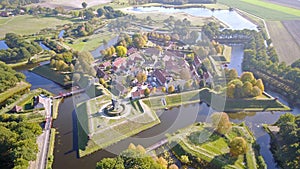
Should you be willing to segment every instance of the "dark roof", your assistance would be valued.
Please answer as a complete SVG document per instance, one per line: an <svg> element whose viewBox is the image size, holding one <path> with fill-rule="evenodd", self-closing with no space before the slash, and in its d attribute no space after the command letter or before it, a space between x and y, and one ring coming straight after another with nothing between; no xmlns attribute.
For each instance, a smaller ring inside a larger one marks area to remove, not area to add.
<svg viewBox="0 0 300 169"><path fill-rule="evenodd" d="M128 49L127 54L130 55L133 53L134 53L138 50L137 49L132 47Z"/></svg>
<svg viewBox="0 0 300 169"><path fill-rule="evenodd" d="M199 57L197 56L194 57L194 62L196 66L200 65L202 63Z"/></svg>
<svg viewBox="0 0 300 169"><path fill-rule="evenodd" d="M164 84L166 82L166 78L162 72L163 71L157 69L153 72L153 76L154 76L158 79L161 84Z"/></svg>
<svg viewBox="0 0 300 169"><path fill-rule="evenodd" d="M160 53L160 51L156 48L149 48L145 49L145 50L144 54L150 56L154 55L158 56Z"/></svg>

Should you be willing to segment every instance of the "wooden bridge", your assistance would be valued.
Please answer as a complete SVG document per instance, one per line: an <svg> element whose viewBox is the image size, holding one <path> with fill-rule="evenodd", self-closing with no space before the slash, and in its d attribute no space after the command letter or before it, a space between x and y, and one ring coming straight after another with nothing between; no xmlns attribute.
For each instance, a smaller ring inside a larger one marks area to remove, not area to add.
<svg viewBox="0 0 300 169"><path fill-rule="evenodd" d="M64 98L68 97L81 93L85 92L85 89L78 89L80 90L76 90L66 93L61 93L58 95L52 98L55 99Z"/></svg>

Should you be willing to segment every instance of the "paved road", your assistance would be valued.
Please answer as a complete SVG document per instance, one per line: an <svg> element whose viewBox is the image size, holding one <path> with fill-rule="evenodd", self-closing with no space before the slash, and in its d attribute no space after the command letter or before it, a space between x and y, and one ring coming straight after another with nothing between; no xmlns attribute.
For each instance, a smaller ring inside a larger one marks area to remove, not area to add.
<svg viewBox="0 0 300 169"><path fill-rule="evenodd" d="M52 99L48 98L45 101L44 108L45 106L45 112L46 120L45 127L43 132L44 138L43 145L42 147L40 160L38 169L44 169L46 168L47 158L49 143L51 127L52 119L51 115L52 113Z"/></svg>

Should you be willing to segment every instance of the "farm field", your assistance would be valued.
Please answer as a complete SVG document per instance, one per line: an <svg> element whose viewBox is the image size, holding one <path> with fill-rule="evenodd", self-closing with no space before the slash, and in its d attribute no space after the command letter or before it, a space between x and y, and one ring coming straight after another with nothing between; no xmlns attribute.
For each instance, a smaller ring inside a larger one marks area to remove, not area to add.
<svg viewBox="0 0 300 169"><path fill-rule="evenodd" d="M279 61L284 61L289 65L298 59L299 59L300 48L298 44L297 44L292 36L280 21L266 21L270 35L273 42L273 44L279 56ZM294 30L296 28L295 26Z"/></svg>
<svg viewBox="0 0 300 169"><path fill-rule="evenodd" d="M268 7L254 3L248 3L249 0L245 1L237 0L220 0L217 2L224 4L225 4L231 7L238 8L249 13L267 20L288 20L299 19L300 17L300 11L299 11L295 14L288 13L281 11L272 9ZM284 9L288 10L290 12L289 10L296 10L292 8L285 7ZM279 9L282 10L282 8ZM271 3L266 3L269 4Z"/></svg>
<svg viewBox="0 0 300 169"><path fill-rule="evenodd" d="M300 9L300 1L294 0L263 0L266 2L277 4L290 7L293 8L295 8Z"/></svg>
<svg viewBox="0 0 300 169"><path fill-rule="evenodd" d="M37 32L42 29L47 28L51 28L51 27L55 28L57 25L61 25L69 23L71 23L71 21L67 20L63 20L52 17L36 17L29 15L20 15L22 16L17 16L5 18L1 17L0 20L0 38L5 36L6 33L12 32L18 34L32 34Z"/></svg>
<svg viewBox="0 0 300 169"><path fill-rule="evenodd" d="M300 26L300 20L292 20L290 21L282 21L282 22L285 27L293 37L296 42L297 42L299 47L300 47L300 34L299 30Z"/></svg>
<svg viewBox="0 0 300 169"><path fill-rule="evenodd" d="M272 10L274 10L286 13L300 17L300 10L284 6L271 3L265 2L261 0L241 0L243 1L247 3L248 3L259 6L271 9Z"/></svg>

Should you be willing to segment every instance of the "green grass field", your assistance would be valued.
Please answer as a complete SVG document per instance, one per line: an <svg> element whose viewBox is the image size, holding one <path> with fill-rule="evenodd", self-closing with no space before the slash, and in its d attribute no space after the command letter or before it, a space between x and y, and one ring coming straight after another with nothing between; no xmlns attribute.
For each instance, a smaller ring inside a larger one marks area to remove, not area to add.
<svg viewBox="0 0 300 169"><path fill-rule="evenodd" d="M287 14L294 15L300 17L300 10L293 8L288 7L279 5L273 3L265 2L261 0L242 0L242 1L255 5L267 8L273 10L279 11L285 13L289 13Z"/></svg>
<svg viewBox="0 0 300 169"><path fill-rule="evenodd" d="M264 19L271 20L286 20L299 19L300 17L300 12L299 10L295 11L295 9L287 7L282 7L278 5L272 4L273 3L262 2L258 0L218 0L219 3L225 4L231 7L237 8Z"/></svg>
<svg viewBox="0 0 300 169"><path fill-rule="evenodd" d="M53 119L57 119L58 115L58 111L59 105L62 100L62 98L60 99L53 99L53 110L52 115Z"/></svg>
<svg viewBox="0 0 300 169"><path fill-rule="evenodd" d="M255 141L254 137L253 137L249 131L245 126L241 126L233 125L232 130L227 134L223 137L220 135L212 132L206 124L195 124L180 130L174 135L168 137L171 144L175 145L172 149L175 155L179 157L182 155L188 155L190 159L192 158L201 161L193 161L194 164L200 162L209 166L213 166L217 168L237 168L241 169L243 168L256 169L257 165L252 145ZM229 147L228 145L234 137L244 137L248 144L248 151L245 156L240 156L237 158L232 158L229 153Z"/></svg>
<svg viewBox="0 0 300 169"><path fill-rule="evenodd" d="M11 88L4 92L0 93L0 103L4 102L6 100L16 94L25 90L29 89L31 86L31 84L24 82L20 82L20 83L15 86L16 87Z"/></svg>
<svg viewBox="0 0 300 169"><path fill-rule="evenodd" d="M115 38L115 34L110 32L107 30L105 30L104 33L95 34L87 37L84 37L76 39L73 43L67 43L68 47L69 46L75 50L80 51L90 51L95 50L95 49L103 44L103 40L106 40L107 42L113 38L114 36ZM87 39L87 40L85 43L84 40ZM100 53L99 54L100 56Z"/></svg>
<svg viewBox="0 0 300 169"><path fill-rule="evenodd" d="M58 19L54 17L40 17L38 18L34 16L28 15L21 15L19 16L10 17L4 18L5 17L0 17L0 37L4 37L6 33L13 32L13 33L25 35L26 34L33 34L44 28L54 28L58 25L62 25L64 24L71 23L71 21L64 19Z"/></svg>

